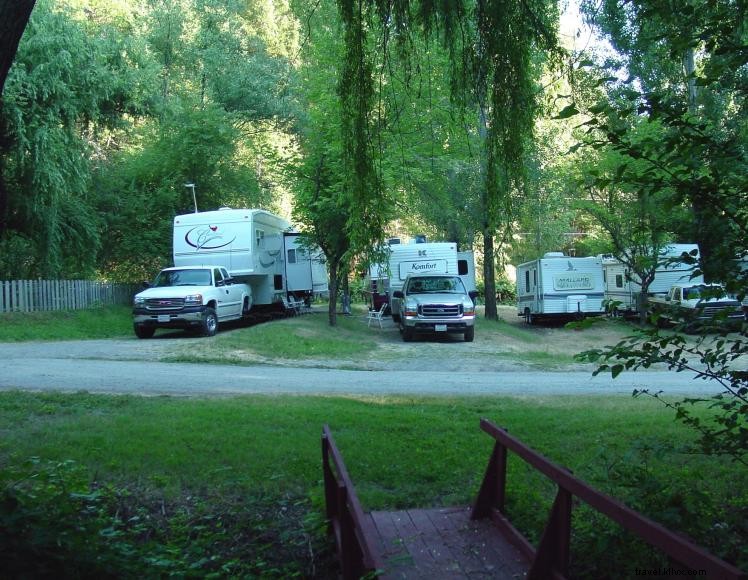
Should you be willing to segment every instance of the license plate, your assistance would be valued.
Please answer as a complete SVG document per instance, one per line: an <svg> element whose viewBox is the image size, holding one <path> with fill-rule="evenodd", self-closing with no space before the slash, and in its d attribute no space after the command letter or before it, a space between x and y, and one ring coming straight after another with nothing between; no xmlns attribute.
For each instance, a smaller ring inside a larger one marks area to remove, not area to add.
<svg viewBox="0 0 748 580"><path fill-rule="evenodd" d="M435 327L435 332L446 332L447 330L447 325L445 324L436 324Z"/></svg>
<svg viewBox="0 0 748 580"><path fill-rule="evenodd" d="M158 322L161 323L165 323L170 321L170 316L168 315L158 315Z"/></svg>

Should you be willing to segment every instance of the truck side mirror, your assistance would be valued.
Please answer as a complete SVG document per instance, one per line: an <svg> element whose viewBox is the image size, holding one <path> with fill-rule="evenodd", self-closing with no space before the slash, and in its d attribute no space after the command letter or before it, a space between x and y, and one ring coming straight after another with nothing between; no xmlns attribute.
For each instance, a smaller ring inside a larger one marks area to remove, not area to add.
<svg viewBox="0 0 748 580"><path fill-rule="evenodd" d="M474 300L479 296L479 292L474 290L468 293L469 297L473 300Z"/></svg>
<svg viewBox="0 0 748 580"><path fill-rule="evenodd" d="M404 298L404 294L402 291L398 290L393 292L393 297L401 299Z"/></svg>
<svg viewBox="0 0 748 580"><path fill-rule="evenodd" d="M143 289L147 289L152 287L152 284L148 281L143 281L141 285L141 286Z"/></svg>

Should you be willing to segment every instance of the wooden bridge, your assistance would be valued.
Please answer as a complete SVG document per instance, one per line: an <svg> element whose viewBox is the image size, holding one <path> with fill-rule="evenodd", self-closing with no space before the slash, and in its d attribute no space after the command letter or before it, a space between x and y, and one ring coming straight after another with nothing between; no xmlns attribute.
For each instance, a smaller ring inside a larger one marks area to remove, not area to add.
<svg viewBox="0 0 748 580"><path fill-rule="evenodd" d="M438 580L442 578L491 579L564 579L569 573L573 503L584 502L668 556L672 575L686 575L723 580L748 578L745 573L705 551L681 535L676 534L586 484L565 469L554 464L486 419L480 421L480 428L496 441L475 505L471 507L460 507L364 513L340 453L335 444L328 426L323 427L322 447L326 508L341 567L341 575L346 580L367 577ZM505 508L507 451L514 453L557 485L557 493L538 546L534 547L508 520ZM636 575L632 566L630 576Z"/></svg>

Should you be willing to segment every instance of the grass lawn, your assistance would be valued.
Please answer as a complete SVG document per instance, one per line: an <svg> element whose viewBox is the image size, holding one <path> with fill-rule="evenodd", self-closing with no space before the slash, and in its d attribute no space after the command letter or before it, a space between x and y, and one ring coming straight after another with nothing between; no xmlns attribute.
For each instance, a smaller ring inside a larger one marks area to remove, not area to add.
<svg viewBox="0 0 748 580"><path fill-rule="evenodd" d="M125 306L108 306L84 310L28 313L0 313L0 342L8 342L38 340L63 340L117 338L132 335L132 308Z"/></svg>
<svg viewBox="0 0 748 580"><path fill-rule="evenodd" d="M106 529L120 541L98 553L101 565L119 565L117 546L122 545L132 571L151 570L180 575L191 569L196 574L327 577L333 566L322 528L320 431L323 423L329 423L366 509L469 504L474 498L492 447L490 438L478 429L479 417L487 417L587 481L674 528L690 534L715 553L745 562L745 529L748 475L728 462L689 453L690 432L674 422L672 414L651 401L617 397L482 398L320 397L239 397L220 399L151 398L0 392L0 461L5 495L21 497L28 509L45 498L56 506L44 512L55 516L66 501L75 503L74 513L95 512L100 521L95 535L106 545ZM533 540L538 537L553 495L553 487L515 461L510 463L509 502L511 516ZM590 527L591 515L578 523L575 563L580 577L600 577L600 561L619 567L627 560ZM57 531L55 537L66 536L78 551L73 531ZM615 543L628 546L620 531L610 530Z"/></svg>
<svg viewBox="0 0 748 580"><path fill-rule="evenodd" d="M337 573L323 518L320 436L323 423L330 424L365 509L467 505L473 501L492 449L492 440L478 429L479 418L486 417L591 484L669 527L687 534L715 554L748 569L748 471L742 465L692 452L693 431L674 421L673 413L651 399L609 396L460 398L255 396L223 398L144 397L0 392L0 560L8 577L155 577L330 578ZM360 307L331 330L323 313L223 332L213 339L187 343L180 359L197 362L286 363L303 358L322 361L377 360L408 356L413 346L402 344L396 330L367 329ZM579 350L613 343L631 331L625 324L605 320L582 331L565 328L532 328L510 323L511 310L500 323L478 319L477 341L461 352L477 364L503 357L543 368L565 366ZM583 506L575 506L572 552L574 578L631 577L635 568L653 568L664 562L622 531ZM87 311L0 316L0 341L132 337L130 308L120 307ZM555 492L552 484L511 457L508 482L509 517L534 543L538 540ZM432 360L468 345L424 341L414 345Z"/></svg>

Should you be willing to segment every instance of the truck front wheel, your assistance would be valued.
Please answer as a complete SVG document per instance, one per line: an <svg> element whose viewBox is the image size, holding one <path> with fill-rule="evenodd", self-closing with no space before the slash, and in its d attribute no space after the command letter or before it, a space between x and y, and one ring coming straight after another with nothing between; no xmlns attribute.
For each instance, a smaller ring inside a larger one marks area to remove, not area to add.
<svg viewBox="0 0 748 580"><path fill-rule="evenodd" d="M474 334L475 328L473 327L469 327L465 329L464 337L464 341L467 342L473 342L474 340Z"/></svg>
<svg viewBox="0 0 748 580"><path fill-rule="evenodd" d="M152 338L155 332L155 327L141 324L134 324L134 331L137 337L141 339L145 339Z"/></svg>
<svg viewBox="0 0 748 580"><path fill-rule="evenodd" d="M214 336L216 334L218 327L218 321L216 313L213 308L206 308L203 314L203 318L201 323L201 327L202 335L208 337Z"/></svg>

